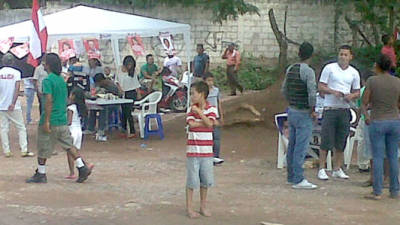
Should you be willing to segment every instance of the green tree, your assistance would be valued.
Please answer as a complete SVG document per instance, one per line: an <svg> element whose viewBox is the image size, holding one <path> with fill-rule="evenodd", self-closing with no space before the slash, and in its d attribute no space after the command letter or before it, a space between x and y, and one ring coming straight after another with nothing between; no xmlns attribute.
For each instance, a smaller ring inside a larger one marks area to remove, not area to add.
<svg viewBox="0 0 400 225"><path fill-rule="evenodd" d="M85 0L81 1L71 0L65 0L63 1L76 2L85 2L94 4L99 3L103 4L120 5L125 5L130 7L134 9L141 8L151 8L157 5L163 5L167 7L178 6L188 7L191 6L201 7L206 10L211 10L213 13L213 22L221 23L229 19L233 19L236 20L240 15L249 14L255 14L260 15L259 10L255 5L248 3L244 0Z"/></svg>

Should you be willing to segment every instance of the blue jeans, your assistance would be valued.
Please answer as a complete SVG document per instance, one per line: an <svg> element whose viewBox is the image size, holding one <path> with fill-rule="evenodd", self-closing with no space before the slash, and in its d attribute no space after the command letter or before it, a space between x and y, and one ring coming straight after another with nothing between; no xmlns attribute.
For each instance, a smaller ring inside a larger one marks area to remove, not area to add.
<svg viewBox="0 0 400 225"><path fill-rule="evenodd" d="M220 144L221 130L220 126L214 126L213 135L213 149L214 157L220 158Z"/></svg>
<svg viewBox="0 0 400 225"><path fill-rule="evenodd" d="M312 134L312 119L309 112L295 110L290 108L288 112L289 134L289 141L287 155L287 181L296 184L300 183L304 178L303 172L304 172L303 168L302 168Z"/></svg>
<svg viewBox="0 0 400 225"><path fill-rule="evenodd" d="M27 123L30 123L32 121L31 114L32 106L34 99L35 94L35 90L31 88L25 88L24 91L24 93L27 98L27 104L26 115L26 119Z"/></svg>
<svg viewBox="0 0 400 225"><path fill-rule="evenodd" d="M400 120L383 120L379 121L374 121L370 124L369 129L369 133L371 141L372 148L373 166L373 191L376 196L382 194L383 182L383 173L384 155L385 153L388 160L390 168L390 193L395 196L398 195L399 189L398 172L399 174L398 161L398 143L400 139Z"/></svg>

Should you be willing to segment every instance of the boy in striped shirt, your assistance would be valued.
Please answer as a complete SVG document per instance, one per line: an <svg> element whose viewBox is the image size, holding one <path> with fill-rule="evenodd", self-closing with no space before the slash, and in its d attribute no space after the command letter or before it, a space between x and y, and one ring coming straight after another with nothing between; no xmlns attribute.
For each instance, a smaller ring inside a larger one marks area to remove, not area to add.
<svg viewBox="0 0 400 225"><path fill-rule="evenodd" d="M191 100L192 104L190 112L187 115L186 121L189 126L189 129L187 145L187 178L186 197L187 213L190 218L195 218L199 216L199 214L193 210L192 204L193 190L200 187L200 214L209 217L211 215L206 206L207 193L208 187L214 186L213 161L213 127L216 120L217 111L215 107L211 106L207 101L209 90L208 86L205 82L201 81L194 84L191 89Z"/></svg>

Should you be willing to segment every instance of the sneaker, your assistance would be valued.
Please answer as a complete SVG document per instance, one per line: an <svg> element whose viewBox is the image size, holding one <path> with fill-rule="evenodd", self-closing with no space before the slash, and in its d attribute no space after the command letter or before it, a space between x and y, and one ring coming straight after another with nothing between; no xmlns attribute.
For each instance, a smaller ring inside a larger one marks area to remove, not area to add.
<svg viewBox="0 0 400 225"><path fill-rule="evenodd" d="M36 155L32 152L27 152L29 151L25 152L21 152L21 157L32 157Z"/></svg>
<svg viewBox="0 0 400 225"><path fill-rule="evenodd" d="M372 200L381 200L382 196L381 195L377 195L373 193L371 193L369 194L364 196L364 198Z"/></svg>
<svg viewBox="0 0 400 225"><path fill-rule="evenodd" d="M4 153L6 158L9 158L13 156L14 155L10 152L5 152L7 153Z"/></svg>
<svg viewBox="0 0 400 225"><path fill-rule="evenodd" d="M76 181L76 182L81 183L85 181L91 173L91 169L89 168L85 165L86 166L84 166L80 168L78 168L79 176L77 180Z"/></svg>
<svg viewBox="0 0 400 225"><path fill-rule="evenodd" d="M317 179L324 180L328 180L329 178L327 174L326 173L325 169L320 169L317 176L319 178Z"/></svg>
<svg viewBox="0 0 400 225"><path fill-rule="evenodd" d="M30 178L29 177L26 181L26 183L47 183L47 178L46 174L41 174L36 170L34 175Z"/></svg>
<svg viewBox="0 0 400 225"><path fill-rule="evenodd" d="M105 142L107 141L107 136L105 135L96 135L96 141Z"/></svg>
<svg viewBox="0 0 400 225"><path fill-rule="evenodd" d="M297 189L315 189L319 186L313 184L309 182L305 179L303 179L300 183L293 185L292 184L292 188Z"/></svg>
<svg viewBox="0 0 400 225"><path fill-rule="evenodd" d="M216 164L222 164L224 161L224 159L216 157L213 158L213 163Z"/></svg>
<svg viewBox="0 0 400 225"><path fill-rule="evenodd" d="M332 173L332 177L336 178L347 179L349 178L349 176L345 174L341 168L338 170L334 170Z"/></svg>

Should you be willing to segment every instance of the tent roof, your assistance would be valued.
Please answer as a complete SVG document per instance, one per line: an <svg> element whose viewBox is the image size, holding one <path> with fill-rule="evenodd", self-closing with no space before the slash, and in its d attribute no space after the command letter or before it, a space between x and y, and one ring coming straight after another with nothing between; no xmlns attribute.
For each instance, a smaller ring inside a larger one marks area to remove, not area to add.
<svg viewBox="0 0 400 225"><path fill-rule="evenodd" d="M106 38L125 38L127 34L138 34L143 37L158 36L160 32L169 32L173 34L190 32L190 25L171 22L134 15L116 12L84 6L78 6L73 8L68 9L52 14L44 16L49 38L57 38L55 39L68 38L97 37L101 35ZM31 20L2 27L0 27L0 38L7 38L11 36L15 37L15 41L19 42L28 41L32 26Z"/></svg>

